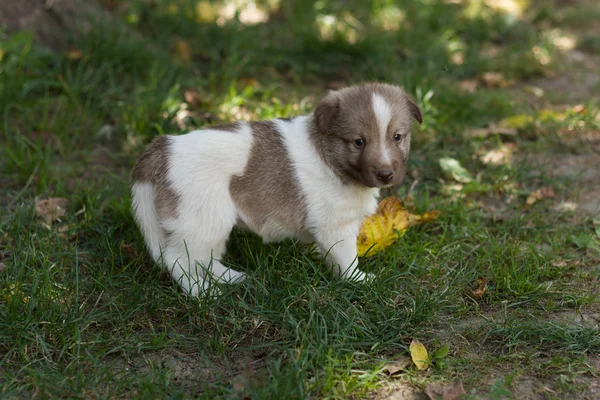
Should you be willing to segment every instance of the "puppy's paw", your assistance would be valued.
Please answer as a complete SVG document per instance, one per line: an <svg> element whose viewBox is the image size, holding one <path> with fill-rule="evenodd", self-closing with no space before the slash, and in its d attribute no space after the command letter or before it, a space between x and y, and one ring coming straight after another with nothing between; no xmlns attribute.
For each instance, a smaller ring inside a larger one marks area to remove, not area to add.
<svg viewBox="0 0 600 400"><path fill-rule="evenodd" d="M217 278L218 283L223 283L232 284L239 283L247 279L247 275L245 273L237 271L230 269L221 276L222 277Z"/></svg>
<svg viewBox="0 0 600 400"><path fill-rule="evenodd" d="M184 290L189 296L196 297L201 297L199 298L205 297L216 298L221 294L221 290L219 286L215 282L211 282L207 280L197 283L193 284L189 290Z"/></svg>
<svg viewBox="0 0 600 400"><path fill-rule="evenodd" d="M363 283L374 280L376 276L374 274L368 273L363 272L358 270L355 270L351 272L348 272L342 276L342 279L352 282Z"/></svg>

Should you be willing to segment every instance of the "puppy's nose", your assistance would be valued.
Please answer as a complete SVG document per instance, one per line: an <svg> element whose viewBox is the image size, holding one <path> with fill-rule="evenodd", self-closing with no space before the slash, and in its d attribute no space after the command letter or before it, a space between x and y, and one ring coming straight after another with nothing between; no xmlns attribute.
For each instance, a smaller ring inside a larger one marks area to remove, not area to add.
<svg viewBox="0 0 600 400"><path fill-rule="evenodd" d="M391 181L393 179L394 173L392 170L378 170L376 174L377 179L383 183L387 183Z"/></svg>

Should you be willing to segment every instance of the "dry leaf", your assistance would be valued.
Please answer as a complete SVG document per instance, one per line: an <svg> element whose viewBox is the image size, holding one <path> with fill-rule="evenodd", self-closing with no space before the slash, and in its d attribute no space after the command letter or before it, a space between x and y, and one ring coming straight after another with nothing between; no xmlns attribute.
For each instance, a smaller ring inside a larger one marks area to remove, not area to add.
<svg viewBox="0 0 600 400"><path fill-rule="evenodd" d="M173 55L177 58L184 63L191 63L191 52L189 43L185 40L181 39L177 39L174 43L173 51Z"/></svg>
<svg viewBox="0 0 600 400"><path fill-rule="evenodd" d="M476 280L476 286L478 288L471 292L474 299L481 299L484 295L485 294L487 289L488 279L483 277L478 277Z"/></svg>
<svg viewBox="0 0 600 400"><path fill-rule="evenodd" d="M433 383L427 384L424 391L427 396L432 400L437 400L441 398L443 400L457 400L461 398L461 396L466 394L462 382L457 382L452 385L448 385L440 383Z"/></svg>
<svg viewBox="0 0 600 400"><path fill-rule="evenodd" d="M0 272L3 272L5 268L5 264L2 262L0 262Z"/></svg>
<svg viewBox="0 0 600 400"><path fill-rule="evenodd" d="M45 220L46 224L50 225L54 221L65 215L68 202L68 199L64 198L48 198L50 199L40 200L36 199L35 203L35 207L37 215L40 216Z"/></svg>
<svg viewBox="0 0 600 400"><path fill-rule="evenodd" d="M488 88L505 88L511 86L513 82L507 81L502 73L494 72L486 72L480 77L480 81Z"/></svg>
<svg viewBox="0 0 600 400"><path fill-rule="evenodd" d="M566 267L568 264L566 260L554 260L556 261L552 261L551 264L554 267Z"/></svg>
<svg viewBox="0 0 600 400"><path fill-rule="evenodd" d="M367 252L371 256L391 245L397 238L402 236L409 227L434 220L441 214L437 211L426 212L422 215L417 215L409 213L402 205L400 199L393 197L389 197L384 199L380 202L376 213L365 220L361 228L357 239L358 253L361 257L365 256Z"/></svg>
<svg viewBox="0 0 600 400"><path fill-rule="evenodd" d="M83 54L80 50L76 48L71 46L66 53L65 56L69 59L73 61L76 61L81 59L82 57L83 59Z"/></svg>
<svg viewBox="0 0 600 400"><path fill-rule="evenodd" d="M550 198L554 198L555 194L551 186L545 186L531 193L528 197L526 201L525 209L529 208L535 203L540 200Z"/></svg>
<svg viewBox="0 0 600 400"><path fill-rule="evenodd" d="M458 86L461 91L468 93L475 93L479 85L478 81L474 80L464 80L460 82L459 82Z"/></svg>
<svg viewBox="0 0 600 400"><path fill-rule="evenodd" d="M577 267L581 265L581 261L579 260L555 260L550 263L554 267L560 267L560 268L569 266L572 267Z"/></svg>
<svg viewBox="0 0 600 400"><path fill-rule="evenodd" d="M428 368L429 364L428 353L425 347L421 342L416 339L413 339L410 345L409 349L411 357L418 370L423 370Z"/></svg>
<svg viewBox="0 0 600 400"><path fill-rule="evenodd" d="M392 376L396 375L401 372L406 370L411 364L411 359L406 356L401 356L396 359L390 363L386 364L383 370L388 376Z"/></svg>
<svg viewBox="0 0 600 400"><path fill-rule="evenodd" d="M184 91L184 97L186 102L187 102L191 109L196 109L200 107L202 103L202 98L199 92L195 89L189 89Z"/></svg>
<svg viewBox="0 0 600 400"><path fill-rule="evenodd" d="M137 259L138 257L137 251L135 249L133 245L124 243L121 243L120 247L122 253L126 258L131 259Z"/></svg>

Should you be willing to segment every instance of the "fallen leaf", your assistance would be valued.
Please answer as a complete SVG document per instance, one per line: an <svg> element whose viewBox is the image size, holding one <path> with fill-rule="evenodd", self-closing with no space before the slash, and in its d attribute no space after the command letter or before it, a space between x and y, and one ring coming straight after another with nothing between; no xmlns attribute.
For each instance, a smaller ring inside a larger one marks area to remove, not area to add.
<svg viewBox="0 0 600 400"><path fill-rule="evenodd" d="M433 383L427 384L424 390L425 394L432 400L439 400L440 398L443 400L457 400L461 398L461 396L466 394L462 382L457 382L451 385L440 383Z"/></svg>
<svg viewBox="0 0 600 400"><path fill-rule="evenodd" d="M479 79L484 85L489 88L505 88L511 86L513 82L507 81L502 73L494 72L485 72Z"/></svg>
<svg viewBox="0 0 600 400"><path fill-rule="evenodd" d="M406 356L401 356L389 363L384 366L383 370L388 376L392 376L396 375L401 372L406 370L411 364L411 359Z"/></svg>
<svg viewBox="0 0 600 400"><path fill-rule="evenodd" d="M530 207L535 203L540 200L550 198L554 198L555 194L551 186L545 186L531 193L528 197L526 201L525 208L526 209Z"/></svg>
<svg viewBox="0 0 600 400"><path fill-rule="evenodd" d="M554 267L566 267L568 264L569 263L565 260L555 260L551 262L551 265Z"/></svg>
<svg viewBox="0 0 600 400"><path fill-rule="evenodd" d="M488 279L483 277L478 277L476 280L476 288L472 293L472 297L475 299L481 299L484 295L485 294L487 289Z"/></svg>
<svg viewBox="0 0 600 400"><path fill-rule="evenodd" d="M202 103L202 98L199 92L195 89L189 89L184 91L184 97L186 102L187 102L191 109L196 109L200 107Z"/></svg>
<svg viewBox="0 0 600 400"><path fill-rule="evenodd" d="M73 61L76 61L81 59L82 57L83 59L83 54L80 50L76 48L71 46L66 53L65 56L69 59Z"/></svg>
<svg viewBox="0 0 600 400"><path fill-rule="evenodd" d="M573 106L572 110L571 110L573 113L580 114L584 113L586 111L586 107L582 104L578 104L578 105Z"/></svg>
<svg viewBox="0 0 600 400"><path fill-rule="evenodd" d="M135 249L133 245L124 243L121 243L120 247L121 249L122 254L127 258L132 259L137 259L138 257L137 251Z"/></svg>
<svg viewBox="0 0 600 400"><path fill-rule="evenodd" d="M5 264L2 262L0 262L0 272L3 272L5 268Z"/></svg>
<svg viewBox="0 0 600 400"><path fill-rule="evenodd" d="M367 253L371 256L381 251L391 245L397 238L401 237L409 227L434 220L441 214L437 211L427 212L421 215L412 214L403 207L400 199L393 197L388 197L381 201L375 214L365 219L359 233L357 240L358 254L363 258Z"/></svg>
<svg viewBox="0 0 600 400"><path fill-rule="evenodd" d="M68 202L68 199L64 198L48 198L50 199L38 200L36 199L35 203L35 207L37 215L42 217L46 223L46 224L50 225L54 221L65 215Z"/></svg>
<svg viewBox="0 0 600 400"><path fill-rule="evenodd" d="M468 93L475 93L479 85L478 81L474 80L464 80L460 82L459 82L458 86L461 91Z"/></svg>
<svg viewBox="0 0 600 400"><path fill-rule="evenodd" d="M185 40L181 39L176 39L173 46L173 55L177 58L184 63L191 63L191 52L189 43Z"/></svg>
<svg viewBox="0 0 600 400"><path fill-rule="evenodd" d="M440 166L444 172L445 172L449 175L455 180L461 183L467 183L472 182L473 178L469 172L462 166L458 160L451 158L447 157L445 158L441 158L439 161Z"/></svg>
<svg viewBox="0 0 600 400"><path fill-rule="evenodd" d="M491 150L479 157L481 162L486 165L490 165L499 166L507 163L509 157L508 156L509 152L506 147L497 149Z"/></svg>
<svg viewBox="0 0 600 400"><path fill-rule="evenodd" d="M429 364L428 353L425 347L421 342L416 339L413 339L410 345L409 349L411 357L418 370L423 370L428 368Z"/></svg>

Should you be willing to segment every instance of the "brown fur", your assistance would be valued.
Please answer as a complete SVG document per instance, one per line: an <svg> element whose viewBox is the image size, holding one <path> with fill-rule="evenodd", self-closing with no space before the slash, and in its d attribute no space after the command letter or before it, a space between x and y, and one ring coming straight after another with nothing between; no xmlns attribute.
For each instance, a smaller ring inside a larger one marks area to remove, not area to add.
<svg viewBox="0 0 600 400"><path fill-rule="evenodd" d="M155 192L155 204L158 216L161 218L173 218L177 216L177 209L179 202L179 195L172 189L168 179L169 161L169 136L160 136L153 141L139 159L134 168L132 174L132 178L134 182L149 182L154 184Z"/></svg>
<svg viewBox="0 0 600 400"><path fill-rule="evenodd" d="M230 193L237 206L249 220L248 222L249 228L257 232L261 231L262 226L270 220L275 220L285 229L296 231L302 228L305 216L303 201L299 187L294 177L291 162L287 155L283 140L273 121L259 121L250 123L253 134L253 143L251 153L243 176L233 176L230 185Z"/></svg>
<svg viewBox="0 0 600 400"><path fill-rule="evenodd" d="M314 112L315 120L311 135L322 157L344 181L357 183L370 187L375 187L402 183L410 146L410 132L414 120L422 121L421 112L411 98L398 87L384 84L366 84L352 87L329 93L318 106ZM373 92L381 96L390 104L392 114L383 146L389 150L390 162L385 161L381 152L382 145L377 120L372 104ZM381 182L376 176L383 171L393 172L393 179L388 182ZM360 138L365 140L365 145L361 147L356 146L355 141ZM394 136L398 132L402 137L401 142L394 142Z"/></svg>
<svg viewBox="0 0 600 400"><path fill-rule="evenodd" d="M240 122L235 122L231 123L227 123L219 125L217 125L205 128L206 129L217 130L222 131L233 132L237 131L240 127Z"/></svg>

